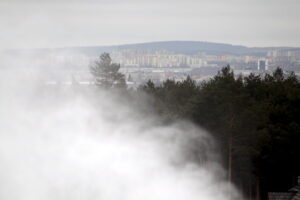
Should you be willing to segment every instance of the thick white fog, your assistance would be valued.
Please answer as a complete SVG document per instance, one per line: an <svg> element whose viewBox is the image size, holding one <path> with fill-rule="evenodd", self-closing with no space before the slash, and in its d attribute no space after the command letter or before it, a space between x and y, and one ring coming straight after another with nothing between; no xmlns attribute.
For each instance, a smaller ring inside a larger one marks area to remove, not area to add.
<svg viewBox="0 0 300 200"><path fill-rule="evenodd" d="M143 113L128 106L123 96L100 91L96 89L84 89L68 86L63 87L44 85L31 73L7 70L0 73L0 90L1 94L0 103L0 199L13 200L53 200L71 199L112 200L208 200L218 200L241 199L237 191L225 181L225 172L218 163L218 153L209 134L187 122L179 122L169 125L162 125L159 118L150 113Z"/></svg>

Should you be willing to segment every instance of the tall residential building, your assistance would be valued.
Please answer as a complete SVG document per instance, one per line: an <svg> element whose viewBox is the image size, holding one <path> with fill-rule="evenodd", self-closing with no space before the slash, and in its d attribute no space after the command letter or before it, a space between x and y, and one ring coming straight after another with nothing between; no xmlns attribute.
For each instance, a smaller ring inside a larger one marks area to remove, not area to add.
<svg viewBox="0 0 300 200"><path fill-rule="evenodd" d="M265 71L268 70L268 60L266 59L259 59L258 62L258 67L257 65L258 68L257 69L261 71Z"/></svg>

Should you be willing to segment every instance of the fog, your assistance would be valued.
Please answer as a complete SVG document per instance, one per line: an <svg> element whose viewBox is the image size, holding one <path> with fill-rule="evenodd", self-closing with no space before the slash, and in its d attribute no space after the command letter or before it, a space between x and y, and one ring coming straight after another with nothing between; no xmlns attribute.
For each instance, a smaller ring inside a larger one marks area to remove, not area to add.
<svg viewBox="0 0 300 200"><path fill-rule="evenodd" d="M20 199L31 200L46 199L65 199L136 200L141 199L152 200L167 199L184 200L188 199L193 200L199 199L214 200L241 199L239 194L232 185L226 182L225 172L221 167L219 163L218 149L213 140L207 132L186 121L178 121L168 125L164 124L158 116L154 115L147 103L149 97L141 95L138 101L143 102L133 106L122 93L104 91L92 86L74 86L45 85L35 71L16 68L1 70L0 81L1 98L0 103L0 157L1 161L0 170L0 198L9 200Z"/></svg>

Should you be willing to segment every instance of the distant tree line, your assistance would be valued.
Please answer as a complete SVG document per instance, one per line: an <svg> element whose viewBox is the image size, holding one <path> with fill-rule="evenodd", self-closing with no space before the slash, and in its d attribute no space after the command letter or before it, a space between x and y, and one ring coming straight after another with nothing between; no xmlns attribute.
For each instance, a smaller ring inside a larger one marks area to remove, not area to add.
<svg viewBox="0 0 300 200"><path fill-rule="evenodd" d="M234 73L228 65L209 81L198 84L189 77L182 81L166 80L160 85L156 85L150 80L136 91L127 90L129 96L137 96L141 93L147 93L151 98L151 107L155 113L161 116L165 123L171 122L180 119L188 119L211 133L219 145L223 160L223 164L228 173L227 178L237 186L248 197L252 199L266 199L267 191L286 191L296 183L296 179L300 174L300 85L294 73L286 77L281 69L277 68L271 75L267 74L263 77L254 74L244 77L235 78ZM112 81L115 83L124 82L121 77L122 81ZM99 72L91 71L95 76ZM112 87L112 83L108 83L109 87Z"/></svg>

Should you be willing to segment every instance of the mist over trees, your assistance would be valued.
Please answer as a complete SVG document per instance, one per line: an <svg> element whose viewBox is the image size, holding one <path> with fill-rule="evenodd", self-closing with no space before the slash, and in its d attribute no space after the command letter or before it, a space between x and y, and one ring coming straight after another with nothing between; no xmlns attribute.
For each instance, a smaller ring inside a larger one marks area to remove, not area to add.
<svg viewBox="0 0 300 200"><path fill-rule="evenodd" d="M138 101L145 101L138 96L146 93L150 110L160 116L162 123L169 123L187 119L199 126L209 131L217 142L222 159L223 166L227 171L227 180L232 182L243 192L246 197L253 199L266 199L267 192L274 191L286 191L296 183L296 179L300 172L300 143L300 84L296 77L293 73L286 77L281 69L277 68L272 75L267 74L263 77L254 74L244 77L235 78L234 74L229 65L221 70L215 77L208 81L198 84L188 76L184 81L179 82L172 80L166 80L160 85L156 85L150 80L135 91L127 89L127 94L122 93L131 104L133 108L146 105ZM102 54L99 60L90 68L98 86L106 89L120 86L124 87L125 81L123 75L118 72L120 66L111 62L109 54ZM197 148L201 150L200 143Z"/></svg>
<svg viewBox="0 0 300 200"><path fill-rule="evenodd" d="M300 172L300 163L299 159L300 151L299 143L300 139L300 84L293 73L286 78L278 67L273 74L262 77L252 74L246 77L235 78L230 66L225 66L215 77L208 81L198 85L189 77L180 83L173 80L167 80L161 85L155 86L150 80L139 89L154 97L153 105L157 111L165 120L188 119L208 130L214 137L219 145L219 151L223 158L223 166L228 170L227 179L236 184L248 198L265 198L268 191L286 191L296 183L296 179Z"/></svg>

